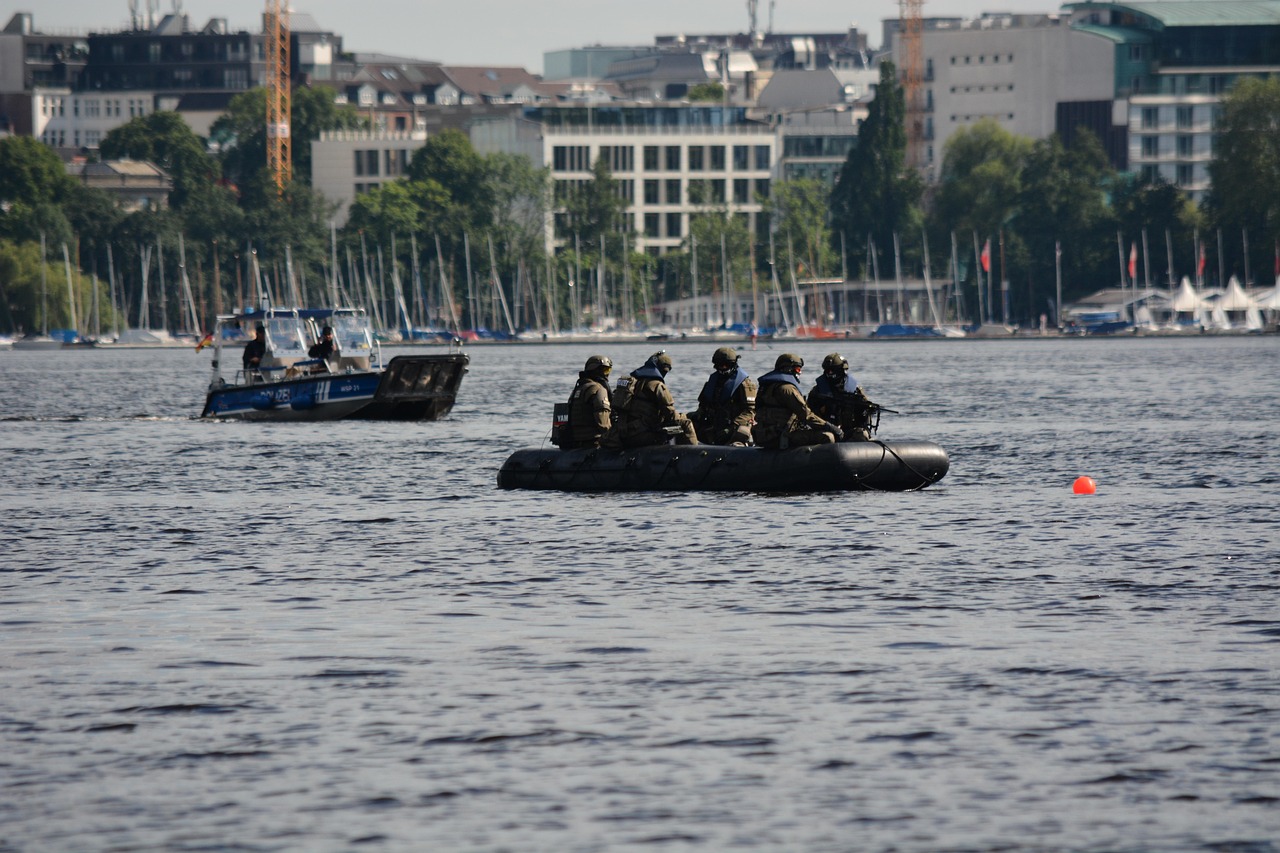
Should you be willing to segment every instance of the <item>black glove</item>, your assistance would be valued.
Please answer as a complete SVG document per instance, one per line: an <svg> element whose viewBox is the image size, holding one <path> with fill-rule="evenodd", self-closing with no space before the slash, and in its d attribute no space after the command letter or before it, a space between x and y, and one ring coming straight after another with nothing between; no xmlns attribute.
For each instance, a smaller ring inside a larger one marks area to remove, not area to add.
<svg viewBox="0 0 1280 853"><path fill-rule="evenodd" d="M840 441L844 439L844 434L842 429L835 424L828 421L826 424L828 431L833 433L837 441Z"/></svg>

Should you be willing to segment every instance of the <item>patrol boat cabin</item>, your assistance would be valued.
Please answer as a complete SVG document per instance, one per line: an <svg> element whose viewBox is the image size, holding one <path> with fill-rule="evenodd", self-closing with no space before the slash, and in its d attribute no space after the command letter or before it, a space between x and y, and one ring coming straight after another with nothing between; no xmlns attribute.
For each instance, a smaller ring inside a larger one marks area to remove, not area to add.
<svg viewBox="0 0 1280 853"><path fill-rule="evenodd" d="M433 420L449 414L470 358L452 344L447 354L396 356L384 365L381 350L364 309L343 307L322 309L268 308L218 317L212 337L213 351L212 372L202 416L259 420L326 420L350 418L401 420ZM265 336L258 364L249 366L238 360L260 327ZM311 346L320 342L326 327L332 331L333 349L326 357L311 357ZM224 350L237 368L224 370Z"/></svg>

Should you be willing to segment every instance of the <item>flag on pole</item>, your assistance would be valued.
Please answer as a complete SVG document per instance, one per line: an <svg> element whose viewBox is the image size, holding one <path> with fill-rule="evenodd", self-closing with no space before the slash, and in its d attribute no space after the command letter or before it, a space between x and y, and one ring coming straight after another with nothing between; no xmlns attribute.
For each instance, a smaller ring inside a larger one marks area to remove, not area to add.
<svg viewBox="0 0 1280 853"><path fill-rule="evenodd" d="M1197 276L1202 278L1204 273L1206 262L1206 258L1203 243L1200 246L1198 265L1198 269Z"/></svg>
<svg viewBox="0 0 1280 853"><path fill-rule="evenodd" d="M1128 272L1130 280L1136 282L1137 260L1138 259L1136 242L1131 242L1131 250L1128 263Z"/></svg>
<svg viewBox="0 0 1280 853"><path fill-rule="evenodd" d="M213 342L213 334L205 334L195 348L195 352L199 352Z"/></svg>
<svg viewBox="0 0 1280 853"><path fill-rule="evenodd" d="M988 238L981 251L980 260L982 268L984 272L990 272L990 241Z"/></svg>

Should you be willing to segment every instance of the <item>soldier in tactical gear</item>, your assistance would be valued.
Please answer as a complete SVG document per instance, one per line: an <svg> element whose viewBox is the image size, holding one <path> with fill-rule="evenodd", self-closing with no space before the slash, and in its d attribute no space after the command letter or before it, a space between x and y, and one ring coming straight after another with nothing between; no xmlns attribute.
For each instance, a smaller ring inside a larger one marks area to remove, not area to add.
<svg viewBox="0 0 1280 853"><path fill-rule="evenodd" d="M603 438L612 425L612 397L608 384L608 379L612 366L611 360L604 356L592 355L587 361L569 398L568 404L569 410L567 427L568 441L560 446L564 449L599 447Z"/></svg>
<svg viewBox="0 0 1280 853"><path fill-rule="evenodd" d="M700 442L707 444L745 446L752 442L751 430L754 420L756 384L739 365L739 356L731 347L720 347L712 355L713 370L699 395L697 410L690 414Z"/></svg>
<svg viewBox="0 0 1280 853"><path fill-rule="evenodd" d="M844 434L843 441L871 441L871 413L877 407L866 396L854 377L849 373L849 362L838 353L831 353L825 357L822 364L823 374L817 378L814 388L809 392L807 401L810 408L819 416L840 426Z"/></svg>
<svg viewBox="0 0 1280 853"><path fill-rule="evenodd" d="M632 372L628 378L619 381L614 393L614 417L613 426L603 443L606 447L630 448L666 444L674 437L676 444L697 445L698 441L692 422L676 409L672 396L665 383L665 376L673 367L671 356L661 351L652 355L643 366Z"/></svg>
<svg viewBox="0 0 1280 853"><path fill-rule="evenodd" d="M785 353L776 360L774 371L760 377L756 405L756 423L753 432L756 444L763 447L784 449L797 446L832 443L842 437L840 428L818 416L809 408L801 391L798 377L804 365L804 360L795 354Z"/></svg>

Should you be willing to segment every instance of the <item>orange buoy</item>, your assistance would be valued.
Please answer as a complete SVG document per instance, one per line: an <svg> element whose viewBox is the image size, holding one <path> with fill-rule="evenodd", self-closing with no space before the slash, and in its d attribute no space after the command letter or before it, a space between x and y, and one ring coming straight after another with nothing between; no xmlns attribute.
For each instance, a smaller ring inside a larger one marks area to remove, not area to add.
<svg viewBox="0 0 1280 853"><path fill-rule="evenodd" d="M1073 482L1073 493L1078 494L1091 495L1096 492L1096 484L1094 480L1087 476L1080 476Z"/></svg>

